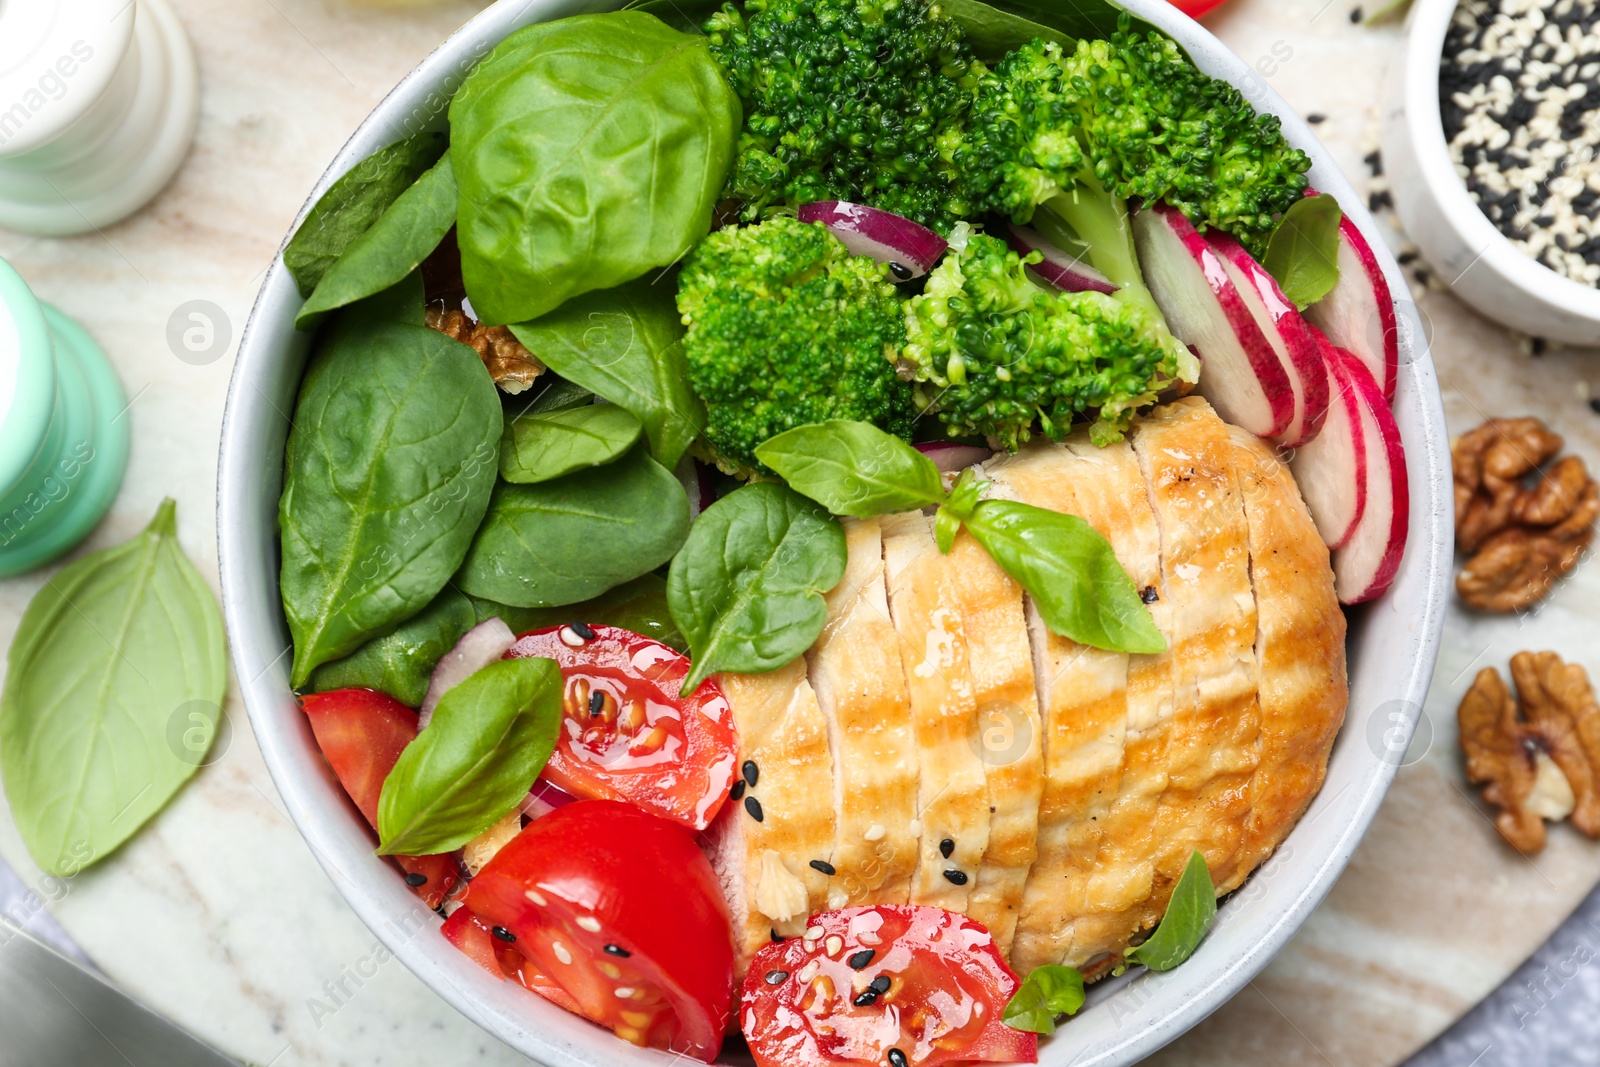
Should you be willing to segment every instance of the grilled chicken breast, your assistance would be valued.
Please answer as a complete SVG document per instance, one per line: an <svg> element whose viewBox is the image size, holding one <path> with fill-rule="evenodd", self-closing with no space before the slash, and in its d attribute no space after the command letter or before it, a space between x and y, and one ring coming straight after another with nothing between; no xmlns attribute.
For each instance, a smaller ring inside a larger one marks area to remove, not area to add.
<svg viewBox="0 0 1600 1067"><path fill-rule="evenodd" d="M1289 471L1268 446L1222 422L1202 399L1190 397L1149 412L1126 440L1101 449L1079 433L1060 443L1041 442L983 464L991 495L1079 516L1105 536L1144 598L1169 647L1159 655L1129 655L1081 646L1048 630L1033 603L966 532L942 555L925 513L844 521L850 553L845 579L829 595L827 628L806 659L767 676L723 676L746 758L758 763L759 822L742 803L730 803L709 832L707 846L730 898L742 966L771 935L797 932L813 911L867 903L926 903L969 914L986 925L1017 971L1060 962L1103 975L1164 913L1170 892L1193 850L1203 853L1220 894L1236 887L1282 840L1319 788L1346 701L1343 616L1336 601L1329 559Z"/></svg>

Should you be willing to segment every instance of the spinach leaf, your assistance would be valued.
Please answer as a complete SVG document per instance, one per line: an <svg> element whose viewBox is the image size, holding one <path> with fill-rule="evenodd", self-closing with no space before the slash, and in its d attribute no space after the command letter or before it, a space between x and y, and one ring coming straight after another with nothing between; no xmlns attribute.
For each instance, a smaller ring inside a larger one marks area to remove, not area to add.
<svg viewBox="0 0 1600 1067"><path fill-rule="evenodd" d="M591 391L548 371L537 380L546 384L531 400L519 396L514 399L521 409L510 418L516 418L526 414L535 414L558 411L590 404L595 398Z"/></svg>
<svg viewBox="0 0 1600 1067"><path fill-rule="evenodd" d="M518 607L552 607L579 602L652 570L669 560L682 544L690 526L687 495L676 477L637 448L627 457L603 468L592 468L535 485L498 484L486 515L462 566L457 584L467 593Z"/></svg>
<svg viewBox="0 0 1600 1067"><path fill-rule="evenodd" d="M638 439L642 430L639 420L623 408L610 404L584 406L520 416L506 425L500 456L500 474L505 481L520 484L532 484L547 481L575 471L610 463L626 453Z"/></svg>
<svg viewBox="0 0 1600 1067"><path fill-rule="evenodd" d="M1156 971L1170 970L1187 960L1207 933L1216 915L1216 894L1206 861L1197 849L1192 854L1170 897L1166 913L1156 930L1148 940L1124 953L1126 958Z"/></svg>
<svg viewBox="0 0 1600 1067"><path fill-rule="evenodd" d="M359 333L387 323L401 323L420 327L426 325L426 293L421 271L417 270L410 273L394 285L375 294L356 301L339 312L334 318L331 330L346 333Z"/></svg>
<svg viewBox="0 0 1600 1067"><path fill-rule="evenodd" d="M417 270L423 261L433 251L455 223L457 193L449 155L445 156L393 202L369 229L356 238L328 268L296 318L296 329L309 329L335 309L384 291Z"/></svg>
<svg viewBox="0 0 1600 1067"><path fill-rule="evenodd" d="M964 521L968 530L1004 571L1019 583L1033 598L1050 631L1091 647L1135 653L1159 653L1167 647L1133 581L1117 560L1109 543L1093 527L1079 518L1012 501L983 500Z"/></svg>
<svg viewBox="0 0 1600 1067"><path fill-rule="evenodd" d="M667 468L673 468L704 425L703 407L688 385L688 371L682 345L684 330L675 302L674 286L642 279L631 284L578 297L535 322L512 325L512 332L529 351L562 377L631 412L643 423L654 458Z"/></svg>
<svg viewBox="0 0 1600 1067"><path fill-rule="evenodd" d="M444 693L431 721L403 751L383 785L378 807L379 854L430 855L452 851L472 840L516 807L532 786L553 751L561 721L562 678L558 665L551 659L529 658L494 661Z"/></svg>
<svg viewBox="0 0 1600 1067"><path fill-rule="evenodd" d="M381 149L361 161L331 185L283 250L283 259L303 297L310 297L326 272L347 248L373 225L386 209L445 153L449 141L442 132L425 132L408 137Z"/></svg>
<svg viewBox="0 0 1600 1067"><path fill-rule="evenodd" d="M424 327L391 323L362 331L333 330L312 363L299 396L287 449L285 488L279 505L282 546L281 592L295 647L290 682L299 688L318 665L350 654L372 637L384 634L429 604L460 564L486 508L494 484L502 422L497 392L475 350Z"/></svg>
<svg viewBox="0 0 1600 1067"><path fill-rule="evenodd" d="M841 525L822 508L782 485L756 482L717 501L699 517L668 572L668 598L674 620L690 644L693 665L681 691L691 693L705 677L718 672L760 673L775 670L793 661L815 642L827 618L823 595L842 579L846 563L846 539Z"/></svg>
<svg viewBox="0 0 1600 1067"><path fill-rule="evenodd" d="M477 623L498 616L517 634L561 625L576 620L591 624L616 626L658 641L680 652L687 653L688 645L672 619L667 599L665 580L650 572L587 601L557 608L518 608L479 598L469 598L477 614Z"/></svg>
<svg viewBox="0 0 1600 1067"><path fill-rule="evenodd" d="M1046 1035L1054 1033L1058 1016L1075 1014L1085 1002L1084 978L1076 968L1058 965L1042 965L1031 971L1004 1008L1001 1021L1014 1029Z"/></svg>
<svg viewBox="0 0 1600 1067"><path fill-rule="evenodd" d="M1067 4L1057 0L990 0L990 7L1043 25L1075 39L1108 39L1117 29L1119 20L1126 12L1108 0L1071 0ZM1150 32L1153 28L1142 20L1129 15L1132 31L1138 33Z"/></svg>
<svg viewBox="0 0 1600 1067"><path fill-rule="evenodd" d="M1068 52L1076 46L1072 36L1020 14L977 0L940 0L940 5L948 16L964 28L975 55L987 62L996 62L1010 51L1037 39L1057 42Z"/></svg>
<svg viewBox="0 0 1600 1067"><path fill-rule="evenodd" d="M1296 201L1284 214L1271 236L1262 264L1278 283L1285 297L1303 310L1327 295L1339 281L1339 271L1337 259L1343 214L1335 198L1327 194L1319 194Z"/></svg>
<svg viewBox="0 0 1600 1067"><path fill-rule="evenodd" d="M447 586L428 606L387 635L370 641L345 658L323 664L312 673L308 688L314 692L353 687L371 688L383 692L412 708L421 706L434 666L478 620L473 603L459 591Z"/></svg>
<svg viewBox="0 0 1600 1067"><path fill-rule="evenodd" d="M535 319L585 292L612 287L673 263L709 231L713 208L730 169L741 124L741 105L701 37L679 33L649 14L623 11L581 15L529 26L507 37L469 75L450 106L453 157L461 192L458 235L465 286L482 321L496 325Z"/></svg>
<svg viewBox="0 0 1600 1067"><path fill-rule="evenodd" d="M145 531L126 543L86 555L47 579L25 610L10 649L0 708L0 767L12 816L31 857L48 874L67 878L111 853L161 808L204 761L220 719L227 680L223 624L211 590L178 545L174 501L166 499Z"/></svg>
<svg viewBox="0 0 1600 1067"><path fill-rule="evenodd" d="M755 448L756 458L779 474L794 490L822 504L836 515L870 517L942 503L946 496L937 466L929 458L899 438L863 421L832 420L793 428L775 436Z"/></svg>

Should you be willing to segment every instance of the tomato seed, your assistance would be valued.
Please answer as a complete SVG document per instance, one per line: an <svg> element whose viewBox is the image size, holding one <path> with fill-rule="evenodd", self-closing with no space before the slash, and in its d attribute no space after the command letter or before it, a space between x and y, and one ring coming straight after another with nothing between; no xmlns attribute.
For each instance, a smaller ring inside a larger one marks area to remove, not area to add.
<svg viewBox="0 0 1600 1067"><path fill-rule="evenodd" d="M652 754L662 748L668 737L666 729L658 724L642 737L635 740L629 747L629 754L633 756L642 756Z"/></svg>
<svg viewBox="0 0 1600 1067"><path fill-rule="evenodd" d="M500 926L494 926L491 931L495 937L507 943L515 943L517 939L515 935L505 928Z"/></svg>
<svg viewBox="0 0 1600 1067"><path fill-rule="evenodd" d="M427 884L428 880L427 876L420 873L410 873L405 876L405 880L408 885L413 888L419 888Z"/></svg>
<svg viewBox="0 0 1600 1067"><path fill-rule="evenodd" d="M620 727L630 735L636 734L646 723L646 713L643 704L636 700L632 700L623 709L620 720Z"/></svg>
<svg viewBox="0 0 1600 1067"><path fill-rule="evenodd" d="M853 969L859 971L868 966L875 957L875 949L865 949L852 954L847 960L848 965Z"/></svg>

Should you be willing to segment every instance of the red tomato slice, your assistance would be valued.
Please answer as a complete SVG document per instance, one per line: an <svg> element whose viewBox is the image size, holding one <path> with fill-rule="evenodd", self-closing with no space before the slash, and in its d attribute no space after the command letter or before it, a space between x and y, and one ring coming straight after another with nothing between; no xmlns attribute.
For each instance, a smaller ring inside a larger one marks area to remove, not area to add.
<svg viewBox="0 0 1600 1067"><path fill-rule="evenodd" d="M441 933L455 947L495 977L514 979L526 988L546 998L569 1012L579 1013L578 1004L558 986L540 972L534 964L513 946L493 934L493 928L462 905L456 909L442 926Z"/></svg>
<svg viewBox="0 0 1600 1067"><path fill-rule="evenodd" d="M708 826L727 797L735 775L737 743L731 710L717 683L707 679L686 699L677 695L689 669L689 659L664 644L617 627L596 625L579 630L569 625L521 635L506 657L549 657L561 665L564 681L564 721L557 746L540 777L574 796L625 801L700 831Z"/></svg>
<svg viewBox="0 0 1600 1067"><path fill-rule="evenodd" d="M756 954L743 985L740 1020L758 1067L818 1067L847 1064L935 1067L940 1064L979 1062L1037 1062L1037 1036L1004 1025L1001 1013L1019 984L982 925L963 916L926 906L873 906L830 912L812 918L806 936L769 944Z"/></svg>
<svg viewBox="0 0 1600 1067"><path fill-rule="evenodd" d="M516 947L576 1002L578 1013L637 1045L670 1050L710 1062L720 1048L731 1011L733 968L731 931L725 903L712 868L690 834L677 824L617 801L585 800L566 805L527 825L471 882L464 904L483 920L511 932Z"/></svg>
<svg viewBox="0 0 1600 1067"><path fill-rule="evenodd" d="M1197 19L1222 5L1227 0L1171 0L1174 6L1191 17Z"/></svg>
<svg viewBox="0 0 1600 1067"><path fill-rule="evenodd" d="M352 801L375 829L382 784L407 744L417 736L417 713L387 695L368 689L345 689L304 696L301 702L319 746ZM406 873L406 882L430 908L438 908L460 876L460 866L452 853L424 857L392 856Z"/></svg>

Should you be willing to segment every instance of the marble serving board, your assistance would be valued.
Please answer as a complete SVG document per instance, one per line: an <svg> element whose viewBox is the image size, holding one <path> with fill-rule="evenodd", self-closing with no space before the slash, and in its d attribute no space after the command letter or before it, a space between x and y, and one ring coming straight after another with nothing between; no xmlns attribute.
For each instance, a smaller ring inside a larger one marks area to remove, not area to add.
<svg viewBox="0 0 1600 1067"><path fill-rule="evenodd" d="M126 486L85 550L120 542L143 527L164 495L177 497L183 545L214 584L217 563L213 519L216 444L234 347L265 269L317 175L371 107L426 53L482 5L465 2L375 8L325 0L172 0L198 50L205 95L197 145L175 183L141 215L101 233L70 239L34 239L0 231L0 251L47 300L79 319L108 350L132 399L133 452ZM1600 647L1600 568L1585 566L1535 614L1490 620L1452 612L1422 728L1389 797L1348 871L1303 931L1249 988L1156 1061L1192 1065L1315 1063L1383 1066L1401 1062L1512 973L1600 879L1600 846L1560 826L1543 855L1525 860L1505 848L1463 777L1454 734L1454 705L1475 671L1525 648L1551 648L1580 661ZM0 852L108 976L149 1005L243 1062L279 1065L526 1062L466 1021L390 958L339 897L286 817L254 745L242 706L233 698L213 762L121 852L68 882L40 881L7 816L0 812ZM1364 157L1376 142L1382 74L1401 31L1354 25L1347 0L1236 0L1209 24L1302 114L1327 116L1318 131L1359 187L1369 179ZM1583 352L1531 355L1528 346L1437 291L1418 285L1418 313L1430 332L1452 429L1465 430L1488 415L1541 414L1591 461L1600 461L1600 418L1586 403L1600 364ZM8 642L43 573L0 583L0 642ZM194 312L212 318L216 333L205 352L183 347Z"/></svg>

